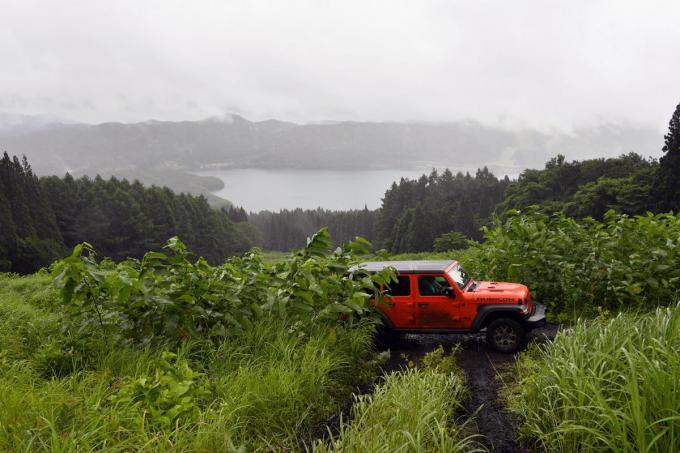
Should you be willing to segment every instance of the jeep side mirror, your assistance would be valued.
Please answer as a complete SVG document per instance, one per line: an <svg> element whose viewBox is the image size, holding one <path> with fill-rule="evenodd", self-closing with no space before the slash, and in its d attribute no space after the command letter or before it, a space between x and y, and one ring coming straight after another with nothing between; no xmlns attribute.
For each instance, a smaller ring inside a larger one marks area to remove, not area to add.
<svg viewBox="0 0 680 453"><path fill-rule="evenodd" d="M445 295L451 298L455 298L455 296L456 296L454 291L453 288L446 288L444 291L444 295Z"/></svg>

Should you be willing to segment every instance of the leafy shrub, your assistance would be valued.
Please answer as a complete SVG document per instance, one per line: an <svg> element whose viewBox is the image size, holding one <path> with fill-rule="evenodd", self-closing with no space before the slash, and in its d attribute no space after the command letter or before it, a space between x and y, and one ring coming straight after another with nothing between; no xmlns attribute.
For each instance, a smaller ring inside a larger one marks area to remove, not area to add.
<svg viewBox="0 0 680 453"><path fill-rule="evenodd" d="M145 376L130 380L122 380L119 384L118 391L109 398L113 404L132 406L150 415L151 421L161 427L171 427L179 421L186 421L195 418L199 412L199 402L211 393L200 382L202 374L192 370L187 361L183 359L178 359L176 354L169 352L164 352L153 377Z"/></svg>
<svg viewBox="0 0 680 453"><path fill-rule="evenodd" d="M576 318L583 314L595 314L597 306L614 311L626 308L653 308L670 303L680 297L680 217L668 214L662 214L631 217L608 212L603 223L589 218L580 222L560 214L550 216L530 211L525 215L513 210L505 221L497 219L492 227L485 232L486 241L465 251L462 261L473 275L486 279L520 281L528 285L535 300L545 303L564 317Z"/></svg>
<svg viewBox="0 0 680 453"><path fill-rule="evenodd" d="M195 259L178 238L173 238L164 246L169 253L149 252L139 261L130 259L116 265L106 261L97 263L93 248L86 243L76 246L70 256L54 265L55 282L61 289L63 302L71 323L81 331L101 330L111 337L145 344L156 339L174 342L199 337L220 341L228 332L249 329L255 320L273 316L291 322L302 319L337 320L338 314L363 315L369 310L368 300L372 297L380 298L379 285L390 281L394 276L390 270L373 274L354 267L358 255L367 253L368 242L360 239L331 251L332 242L326 229L322 229L311 238L305 248L291 254L284 260L272 265L265 264L259 251L255 250L241 257L232 258L220 266L211 266L202 258Z"/></svg>
<svg viewBox="0 0 680 453"><path fill-rule="evenodd" d="M667 452L680 450L680 305L673 308L658 309L653 315L640 316L620 314L612 319L599 318L588 323L579 322L571 332L560 333L553 344L539 347L531 354L522 356L516 371L523 378L509 391L510 407L523 421L522 436L537 442L543 451L580 451Z"/></svg>
<svg viewBox="0 0 680 453"><path fill-rule="evenodd" d="M93 350L86 341L74 341L68 337L61 339L51 339L42 344L32 357L32 361L37 372L43 376L48 377L62 377L83 368L90 358L92 358Z"/></svg>

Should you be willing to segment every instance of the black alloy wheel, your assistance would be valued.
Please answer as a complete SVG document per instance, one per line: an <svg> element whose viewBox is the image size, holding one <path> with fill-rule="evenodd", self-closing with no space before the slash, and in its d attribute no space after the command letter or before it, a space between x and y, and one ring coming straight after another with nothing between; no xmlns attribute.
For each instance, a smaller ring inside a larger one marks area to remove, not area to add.
<svg viewBox="0 0 680 453"><path fill-rule="evenodd" d="M525 339L525 332L522 326L515 320L508 318L500 318L490 323L487 328L487 342L497 351L505 353L513 353L517 351L524 345Z"/></svg>

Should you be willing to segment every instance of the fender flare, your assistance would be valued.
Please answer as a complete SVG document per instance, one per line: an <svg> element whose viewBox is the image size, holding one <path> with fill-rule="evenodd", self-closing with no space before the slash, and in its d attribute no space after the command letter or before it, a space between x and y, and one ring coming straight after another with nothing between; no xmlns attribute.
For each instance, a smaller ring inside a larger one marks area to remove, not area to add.
<svg viewBox="0 0 680 453"><path fill-rule="evenodd" d="M485 320L491 315L495 315L499 313L506 313L514 318L520 317L524 317L522 311L525 307L521 305L501 304L494 304L490 305L483 305L479 306L477 313L472 323L471 330L478 331L483 328Z"/></svg>

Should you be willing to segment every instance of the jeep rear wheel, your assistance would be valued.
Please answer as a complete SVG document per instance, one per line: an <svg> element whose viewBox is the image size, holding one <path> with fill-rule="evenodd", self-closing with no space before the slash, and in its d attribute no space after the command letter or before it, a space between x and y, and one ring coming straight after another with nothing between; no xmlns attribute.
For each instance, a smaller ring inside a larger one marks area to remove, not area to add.
<svg viewBox="0 0 680 453"><path fill-rule="evenodd" d="M391 348L394 344L398 338L398 334L394 330L387 326L383 323L376 325L374 336L374 346L380 351L386 350Z"/></svg>
<svg viewBox="0 0 680 453"><path fill-rule="evenodd" d="M487 342L497 351L507 353L513 353L517 351L524 345L525 337L525 332L521 325L515 320L508 318L501 318L493 321L487 327Z"/></svg>

